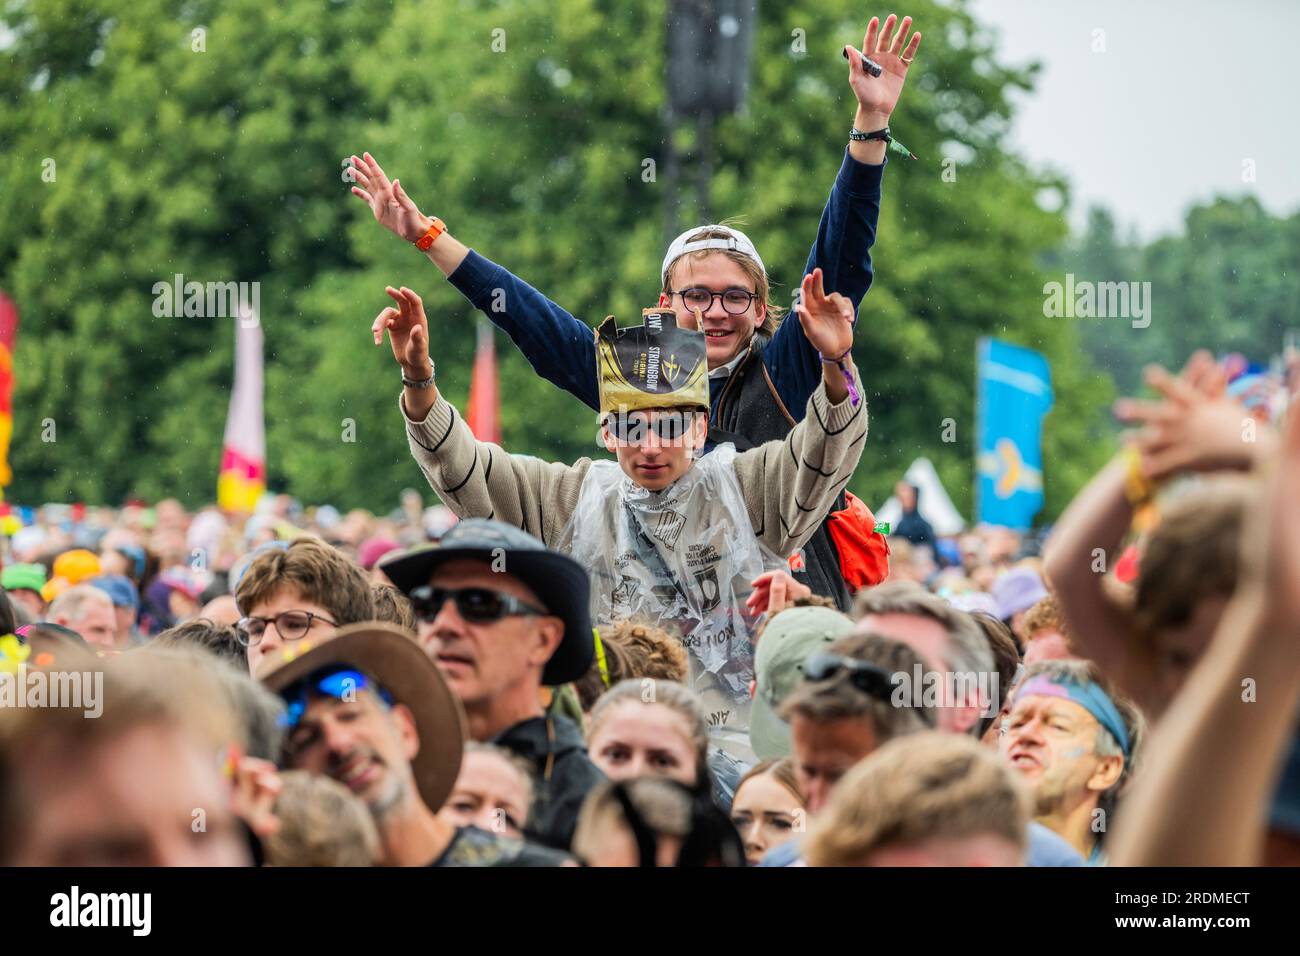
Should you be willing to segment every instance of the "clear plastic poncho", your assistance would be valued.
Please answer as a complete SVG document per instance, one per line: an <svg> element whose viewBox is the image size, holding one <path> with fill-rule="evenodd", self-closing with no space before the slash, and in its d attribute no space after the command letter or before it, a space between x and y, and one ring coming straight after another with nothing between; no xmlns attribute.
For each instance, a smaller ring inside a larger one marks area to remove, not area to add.
<svg viewBox="0 0 1300 956"><path fill-rule="evenodd" d="M592 580L592 619L601 623L636 617L678 636L690 655L690 687L702 696L713 742L741 759L753 759L747 736L753 674L752 624L744 604L754 578L765 571L787 566L760 542L752 527L734 468L735 447L727 443L695 461L691 469L670 487L658 492L643 488L627 477L615 461L595 461L585 477L573 515L556 545L588 569Z"/></svg>

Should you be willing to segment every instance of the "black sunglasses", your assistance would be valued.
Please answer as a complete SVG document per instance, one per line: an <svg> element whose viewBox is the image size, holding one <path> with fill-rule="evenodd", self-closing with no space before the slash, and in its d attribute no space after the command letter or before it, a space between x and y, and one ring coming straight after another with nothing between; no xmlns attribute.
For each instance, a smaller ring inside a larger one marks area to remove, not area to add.
<svg viewBox="0 0 1300 956"><path fill-rule="evenodd" d="M682 411L680 412L661 412L652 420L648 420L644 412L621 414L615 413L607 416L606 425L614 439L622 443L635 445L643 443L652 430L660 442L677 442L689 431L696 412Z"/></svg>
<svg viewBox="0 0 1300 956"><path fill-rule="evenodd" d="M802 669L805 679L812 681L823 681L845 672L851 684L860 691L876 699L889 700L895 687L889 673L876 665L835 654L819 652L813 654L805 661Z"/></svg>
<svg viewBox="0 0 1300 956"><path fill-rule="evenodd" d="M423 586L413 589L409 595L417 621L430 624L438 615L448 599L454 601L457 611L462 618L471 623L492 623L508 616L549 615L548 611L533 606L512 596L491 589L475 587L455 590L430 586Z"/></svg>

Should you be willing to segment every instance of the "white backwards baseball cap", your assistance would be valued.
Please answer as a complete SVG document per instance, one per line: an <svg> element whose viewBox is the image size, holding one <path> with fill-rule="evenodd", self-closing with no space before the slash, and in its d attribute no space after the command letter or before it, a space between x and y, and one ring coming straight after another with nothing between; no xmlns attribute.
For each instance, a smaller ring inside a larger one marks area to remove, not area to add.
<svg viewBox="0 0 1300 956"><path fill-rule="evenodd" d="M666 283L669 270L673 262L681 256L692 252L708 250L734 251L753 260L765 275L766 269L752 241L742 232L730 227L718 224L711 224L692 228L682 233L671 243L662 263L661 272L661 282ZM688 241L689 237L707 231L715 231L725 233L727 237L717 237Z"/></svg>

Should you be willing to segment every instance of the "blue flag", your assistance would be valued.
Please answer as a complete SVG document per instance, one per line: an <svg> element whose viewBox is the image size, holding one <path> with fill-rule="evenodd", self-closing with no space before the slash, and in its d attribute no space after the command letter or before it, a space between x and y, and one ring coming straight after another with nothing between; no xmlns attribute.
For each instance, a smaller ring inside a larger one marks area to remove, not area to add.
<svg viewBox="0 0 1300 956"><path fill-rule="evenodd" d="M1047 358L1034 351L984 337L978 343L977 514L979 522L1026 530L1044 503L1041 432L1042 418L1054 404Z"/></svg>

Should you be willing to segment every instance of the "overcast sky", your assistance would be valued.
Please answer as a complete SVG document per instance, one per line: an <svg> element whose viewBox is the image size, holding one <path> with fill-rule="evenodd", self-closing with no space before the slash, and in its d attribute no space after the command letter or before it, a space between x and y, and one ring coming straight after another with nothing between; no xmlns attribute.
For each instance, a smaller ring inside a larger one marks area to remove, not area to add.
<svg viewBox="0 0 1300 956"><path fill-rule="evenodd" d="M1023 64L1036 59L1044 64L1035 93L1021 100L1012 144L1035 164L1048 164L1065 172L1072 184L1071 222L1077 229L1089 204L1103 203L1115 213L1124 234L1132 224L1143 239L1179 230L1186 208L1218 194L1238 195L1253 191L1274 214L1290 214L1300 206L1300 2L1293 0L1238 0L1228 3L1199 0L971 0L973 15L998 32L1001 63ZM1244 159L1255 160L1255 183L1242 182ZM1092 52L1095 29L1104 30L1105 53Z"/></svg>

